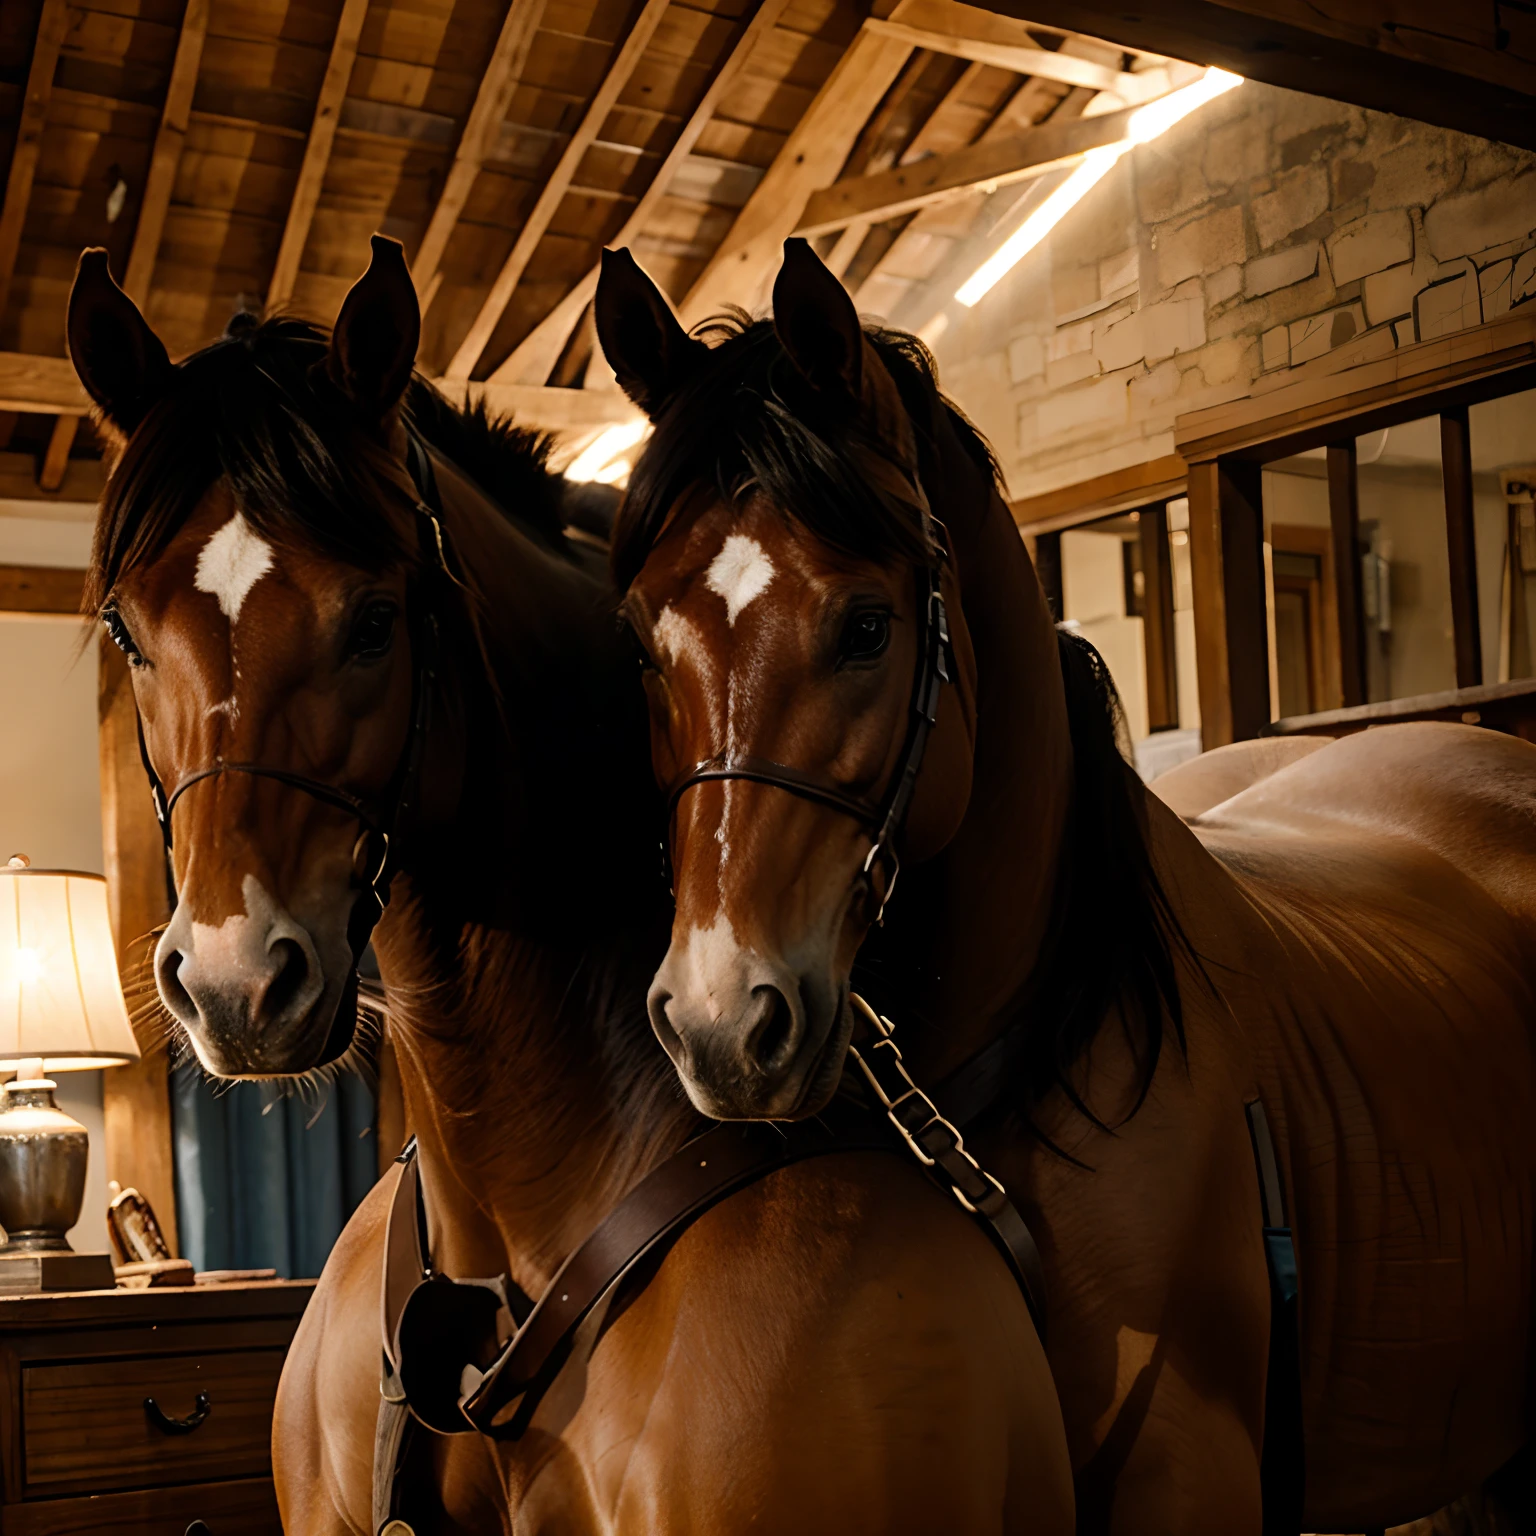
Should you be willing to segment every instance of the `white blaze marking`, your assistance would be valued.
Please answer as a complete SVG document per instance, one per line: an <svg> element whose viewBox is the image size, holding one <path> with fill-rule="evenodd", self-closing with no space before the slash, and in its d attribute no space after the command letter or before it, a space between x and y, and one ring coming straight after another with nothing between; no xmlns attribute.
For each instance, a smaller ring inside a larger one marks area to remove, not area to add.
<svg viewBox="0 0 1536 1536"><path fill-rule="evenodd" d="M745 535L736 534L728 537L706 573L706 585L726 601L728 623L733 626L738 616L771 582L775 569L769 557L755 539Z"/></svg>
<svg viewBox="0 0 1536 1536"><path fill-rule="evenodd" d="M686 617L668 605L657 618L653 630L653 639L658 648L674 663L686 657L696 662L698 647L698 638L692 625Z"/></svg>
<svg viewBox="0 0 1536 1536"><path fill-rule="evenodd" d="M273 554L270 546L252 531L242 515L238 513L210 537L199 555L194 582L197 589L214 595L232 625L236 622L246 597L256 582L273 567Z"/></svg>
<svg viewBox="0 0 1536 1536"><path fill-rule="evenodd" d="M730 986L742 969L746 950L739 944L729 917L722 911L709 928L695 927L690 932L680 957L684 986L709 998L712 1013L719 1015L713 1003L717 985Z"/></svg>

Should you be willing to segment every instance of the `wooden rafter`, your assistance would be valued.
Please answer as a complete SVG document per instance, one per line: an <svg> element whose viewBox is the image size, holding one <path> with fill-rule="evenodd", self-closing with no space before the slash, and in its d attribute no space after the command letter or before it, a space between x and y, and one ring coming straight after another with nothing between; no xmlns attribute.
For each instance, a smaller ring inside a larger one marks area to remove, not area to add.
<svg viewBox="0 0 1536 1536"><path fill-rule="evenodd" d="M634 241L670 186L673 176L691 153L727 91L738 76L761 39L777 24L789 0L763 0L743 27L717 73L626 221L609 243L616 248ZM554 368L572 332L595 294L600 268L596 264L490 376L490 383L543 383Z"/></svg>
<svg viewBox="0 0 1536 1536"><path fill-rule="evenodd" d="M881 170L894 169L933 156L943 121L951 108L966 100L985 66L969 62L907 146L894 167L882 167ZM826 264L840 279L847 273L861 248L871 226L868 220L856 218L843 226L832 248L824 258Z"/></svg>
<svg viewBox="0 0 1536 1536"><path fill-rule="evenodd" d="M81 418L73 414L61 414L56 421L38 475L38 483L41 489L50 493L58 491L62 486L68 469L70 452Z"/></svg>
<svg viewBox="0 0 1536 1536"><path fill-rule="evenodd" d="M343 103L353 71L369 0L344 0L300 170L286 218L281 242L267 293L267 308L276 309L291 298L330 159Z"/></svg>
<svg viewBox="0 0 1536 1536"><path fill-rule="evenodd" d="M902 69L911 51L910 45L864 27L859 32L794 129L681 306L683 322L692 325L731 302L755 307L770 273L777 268L783 240L794 231L810 193L835 178L862 128ZM900 20L907 0L892 13Z"/></svg>
<svg viewBox="0 0 1536 1536"><path fill-rule="evenodd" d="M4 316L30 199L55 72L67 24L66 0L44 0L39 20L3 203L0 207L0 319Z"/></svg>
<svg viewBox="0 0 1536 1536"><path fill-rule="evenodd" d="M123 285L123 290L141 306L146 302L178 170L208 26L209 0L187 0L170 78L151 157Z"/></svg>
<svg viewBox="0 0 1536 1536"><path fill-rule="evenodd" d="M512 0L455 151L454 159L412 265L413 278L424 303L431 292L449 239L483 165L496 144L546 6L546 0Z"/></svg>
<svg viewBox="0 0 1536 1536"><path fill-rule="evenodd" d="M670 0L647 0L534 205L477 316L445 372L448 379L468 379L490 341L531 258L557 212L581 162L597 136L658 27Z"/></svg>
<svg viewBox="0 0 1536 1536"><path fill-rule="evenodd" d="M1022 22L952 0L910 0L899 18L868 20L868 29L911 45L1010 70L1028 76L1104 91L1117 91L1128 79L1120 71L1067 52L1041 48Z"/></svg>
<svg viewBox="0 0 1536 1536"><path fill-rule="evenodd" d="M807 204L798 233L809 236L839 229L854 221L873 223L981 188L988 190L1074 163L1088 150L1120 142L1125 137L1130 109L1090 117L1052 122L976 143L949 154L934 156L875 175L844 178L814 194Z"/></svg>

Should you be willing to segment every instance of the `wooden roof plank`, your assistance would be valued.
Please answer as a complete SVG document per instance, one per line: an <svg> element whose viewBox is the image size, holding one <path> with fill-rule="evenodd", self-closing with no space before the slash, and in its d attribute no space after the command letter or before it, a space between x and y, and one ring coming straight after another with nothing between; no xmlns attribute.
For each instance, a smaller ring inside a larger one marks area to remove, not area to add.
<svg viewBox="0 0 1536 1536"><path fill-rule="evenodd" d="M640 199L610 244L618 248L636 239L668 191L674 177L690 155L722 99L765 34L771 30L784 11L789 0L762 0L741 31L715 76ZM571 333L595 293L600 267L596 264L489 377L492 383L541 383L548 378L567 343Z"/></svg>
<svg viewBox="0 0 1536 1536"><path fill-rule="evenodd" d="M455 151L455 157L412 264L413 277L420 294L432 289L443 254L485 160L499 151L510 102L525 69L534 38L545 13L547 0L512 0Z"/></svg>
<svg viewBox="0 0 1536 1536"><path fill-rule="evenodd" d="M146 302L190 118L194 93L208 29L209 0L187 0L172 70L151 157L123 285L124 291L141 306Z"/></svg>
<svg viewBox="0 0 1536 1536"><path fill-rule="evenodd" d="M854 38L736 219L730 231L680 306L684 323L690 326L732 302L755 307L769 275L780 261L782 241L794 231L811 192L835 178L865 123L899 74L912 50L910 44L864 27ZM893 14L899 18L909 0L903 0Z"/></svg>
<svg viewBox="0 0 1536 1536"><path fill-rule="evenodd" d="M873 32L908 43L912 46L1010 70L1023 75L1114 92L1128 76L1090 61L1035 47L1025 47L965 35L959 32L931 30L902 23L871 18L865 25ZM971 8L958 6L957 11Z"/></svg>
<svg viewBox="0 0 1536 1536"><path fill-rule="evenodd" d="M276 308L291 298L334 144L341 109L352 73L370 0L345 0L338 23L303 159L291 199L274 268L267 292L267 307Z"/></svg>
<svg viewBox="0 0 1536 1536"><path fill-rule="evenodd" d="M990 189L1075 163L1087 151L1124 140L1132 108L1093 117L1049 123L974 144L946 155L937 155L875 175L844 178L811 195L797 233L808 236L837 230L855 221L874 223L983 187Z"/></svg>
<svg viewBox="0 0 1536 1536"><path fill-rule="evenodd" d="M539 196L471 327L445 372L446 378L468 380L490 340L520 279L555 214L588 148L594 142L661 20L671 0L647 0Z"/></svg>
<svg viewBox="0 0 1536 1536"><path fill-rule="evenodd" d="M3 202L0 206L0 317L4 316L31 194L60 49L68 27L66 0L43 0Z"/></svg>

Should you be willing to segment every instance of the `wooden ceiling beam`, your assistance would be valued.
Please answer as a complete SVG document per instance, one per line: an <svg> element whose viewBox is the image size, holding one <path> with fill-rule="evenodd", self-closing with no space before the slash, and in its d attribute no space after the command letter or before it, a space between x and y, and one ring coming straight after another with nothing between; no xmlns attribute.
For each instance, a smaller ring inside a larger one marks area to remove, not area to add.
<svg viewBox="0 0 1536 1536"><path fill-rule="evenodd" d="M932 156L876 175L844 178L811 195L796 233L807 236L830 232L855 222L874 223L979 189L989 190L1073 164L1089 150L1121 142L1125 136L1131 108L1088 118L1052 122L978 142L948 154Z"/></svg>
<svg viewBox="0 0 1536 1536"><path fill-rule="evenodd" d="M43 0L3 202L0 206L0 319L5 314L40 151L57 62L67 27L67 8L64 0Z"/></svg>
<svg viewBox="0 0 1536 1536"><path fill-rule="evenodd" d="M0 410L28 413L85 414L91 407L69 358L17 353L0 353Z"/></svg>
<svg viewBox="0 0 1536 1536"><path fill-rule="evenodd" d="M761 39L777 24L789 0L763 0L741 28L725 59L634 209L609 244L615 248L630 244L643 232L646 222L671 185L673 176L689 156L727 91L735 81ZM574 329L595 294L601 265L596 264L490 376L489 383L544 383L556 365Z"/></svg>
<svg viewBox="0 0 1536 1536"><path fill-rule="evenodd" d="M82 417L72 414L61 414L56 421L38 473L38 486L45 492L56 492L62 487L69 465L70 452Z"/></svg>
<svg viewBox="0 0 1536 1536"><path fill-rule="evenodd" d="M158 131L155 138L123 285L124 292L142 307L146 302L179 166L208 26L209 0L187 0Z"/></svg>
<svg viewBox="0 0 1536 1536"><path fill-rule="evenodd" d="M1043 48L1024 23L957 0L908 0L899 17L887 19L869 18L867 29L918 47L1009 70L1029 76L1102 91L1118 91L1135 78L1114 68L1070 53Z"/></svg>
<svg viewBox="0 0 1536 1536"><path fill-rule="evenodd" d="M454 159L412 264L412 274L421 297L435 291L435 281L444 252L484 162L501 139L512 96L525 69L534 38L546 8L546 0L512 0L455 151Z"/></svg>
<svg viewBox="0 0 1536 1536"><path fill-rule="evenodd" d="M334 144L341 108L347 93L368 8L368 0L344 0L306 147L288 212L266 300L269 311L285 304L292 296Z"/></svg>
<svg viewBox="0 0 1536 1536"><path fill-rule="evenodd" d="M1163 0L1156 6L1124 7L1102 0L982 0L985 8L1005 17L1081 32L1123 46L1228 69L1247 78L1396 115L1409 111L1416 120L1536 150L1536 73L1527 43L1494 25L1494 7L1424 6L1413 19L1390 0L1334 0L1326 6L1298 4L1291 0Z"/></svg>
<svg viewBox="0 0 1536 1536"><path fill-rule="evenodd" d="M445 372L446 378L468 380L490 341L531 258L557 212L581 162L598 135L658 27L670 0L647 0L599 86L522 227L488 295Z"/></svg>
<svg viewBox="0 0 1536 1536"><path fill-rule="evenodd" d="M734 302L753 309L760 303L771 273L778 269L783 240L795 231L810 193L835 179L863 127L897 77L911 52L911 44L873 31L866 26L860 30L792 132L681 305L683 323L690 326ZM892 17L900 21L912 0L902 0Z"/></svg>

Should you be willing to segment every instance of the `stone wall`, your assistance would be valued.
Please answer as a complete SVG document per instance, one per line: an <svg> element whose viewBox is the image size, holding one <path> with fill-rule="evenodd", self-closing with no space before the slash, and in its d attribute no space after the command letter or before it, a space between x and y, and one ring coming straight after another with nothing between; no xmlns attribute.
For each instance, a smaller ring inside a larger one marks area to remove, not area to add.
<svg viewBox="0 0 1536 1536"><path fill-rule="evenodd" d="M1487 321L1536 299L1536 155L1418 123L1249 82L1125 157L1021 264L971 310L948 303L949 324L935 342L943 384L993 439L1015 496L1027 496L1172 452L1175 417L1284 382L1298 366L1347 346L1354 362ZM929 315L946 295L930 295Z"/></svg>

